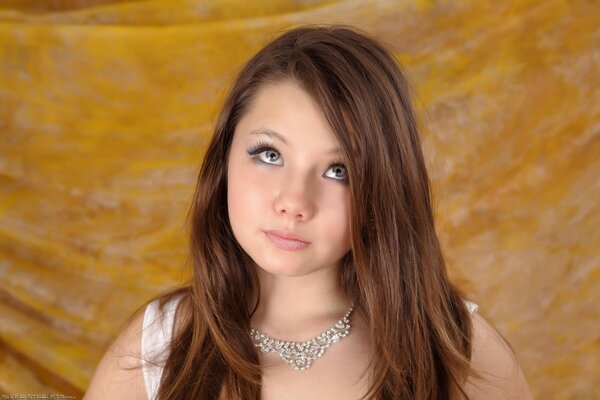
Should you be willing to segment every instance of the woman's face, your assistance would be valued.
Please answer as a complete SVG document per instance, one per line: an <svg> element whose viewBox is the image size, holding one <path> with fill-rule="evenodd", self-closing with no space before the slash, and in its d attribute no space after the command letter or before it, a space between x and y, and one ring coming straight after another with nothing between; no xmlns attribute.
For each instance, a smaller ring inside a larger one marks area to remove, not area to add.
<svg viewBox="0 0 600 400"><path fill-rule="evenodd" d="M350 201L347 171L340 161L341 153L333 152L339 145L323 113L306 92L291 83L286 82L264 86L256 93L251 106L236 127L228 163L228 210L231 227L240 245L262 269L272 274L291 277L303 276L323 268L335 267L350 248ZM281 241L265 232L271 230L282 231L298 236L305 243Z"/></svg>

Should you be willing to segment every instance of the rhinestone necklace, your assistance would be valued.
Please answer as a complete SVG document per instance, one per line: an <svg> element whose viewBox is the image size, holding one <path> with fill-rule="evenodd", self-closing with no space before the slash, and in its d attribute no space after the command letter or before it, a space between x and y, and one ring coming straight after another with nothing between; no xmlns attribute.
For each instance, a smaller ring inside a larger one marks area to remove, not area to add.
<svg viewBox="0 0 600 400"><path fill-rule="evenodd" d="M295 370L303 371L311 367L311 362L322 356L325 350L338 341L350 333L350 327L349 318L354 308L354 303L342 318L331 328L317 336L302 342L284 341L272 338L256 329L251 328L250 335L255 346L259 348L264 353L275 352L288 364L292 365Z"/></svg>

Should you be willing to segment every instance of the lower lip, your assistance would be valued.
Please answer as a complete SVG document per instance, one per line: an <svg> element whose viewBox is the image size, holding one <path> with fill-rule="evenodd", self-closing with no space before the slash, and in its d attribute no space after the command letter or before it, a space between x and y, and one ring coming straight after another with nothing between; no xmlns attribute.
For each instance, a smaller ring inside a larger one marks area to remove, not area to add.
<svg viewBox="0 0 600 400"><path fill-rule="evenodd" d="M303 242L296 240L292 240L283 238L276 235L265 232L267 236L274 244L283 249L288 250L299 250L307 247L310 243Z"/></svg>

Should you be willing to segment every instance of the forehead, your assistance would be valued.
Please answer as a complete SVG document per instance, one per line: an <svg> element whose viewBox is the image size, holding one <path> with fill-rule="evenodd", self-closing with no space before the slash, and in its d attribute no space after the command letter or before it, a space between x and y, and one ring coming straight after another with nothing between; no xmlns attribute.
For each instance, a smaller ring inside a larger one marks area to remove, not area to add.
<svg viewBox="0 0 600 400"><path fill-rule="evenodd" d="M258 90L252 99L248 109L241 118L235 129L243 134L254 137L262 136L281 141L286 144L292 144L300 138L307 140L320 141L332 148L337 142L335 135L325 115L320 107L308 93L295 84L287 82L265 85Z"/></svg>

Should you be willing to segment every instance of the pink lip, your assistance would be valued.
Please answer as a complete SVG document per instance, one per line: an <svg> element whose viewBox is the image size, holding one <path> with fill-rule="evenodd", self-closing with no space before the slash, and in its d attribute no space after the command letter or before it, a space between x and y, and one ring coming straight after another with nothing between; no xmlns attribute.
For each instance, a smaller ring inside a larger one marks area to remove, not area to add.
<svg viewBox="0 0 600 400"><path fill-rule="evenodd" d="M288 250L296 250L301 249L306 247L311 243L304 241L300 240L298 236L280 231L265 231L265 233L270 240L276 245L281 248ZM285 237L280 235L286 235Z"/></svg>
<svg viewBox="0 0 600 400"><path fill-rule="evenodd" d="M293 233L293 232L278 230L266 230L265 233L278 236L281 238L290 240L294 240L306 243L311 243L302 237Z"/></svg>

